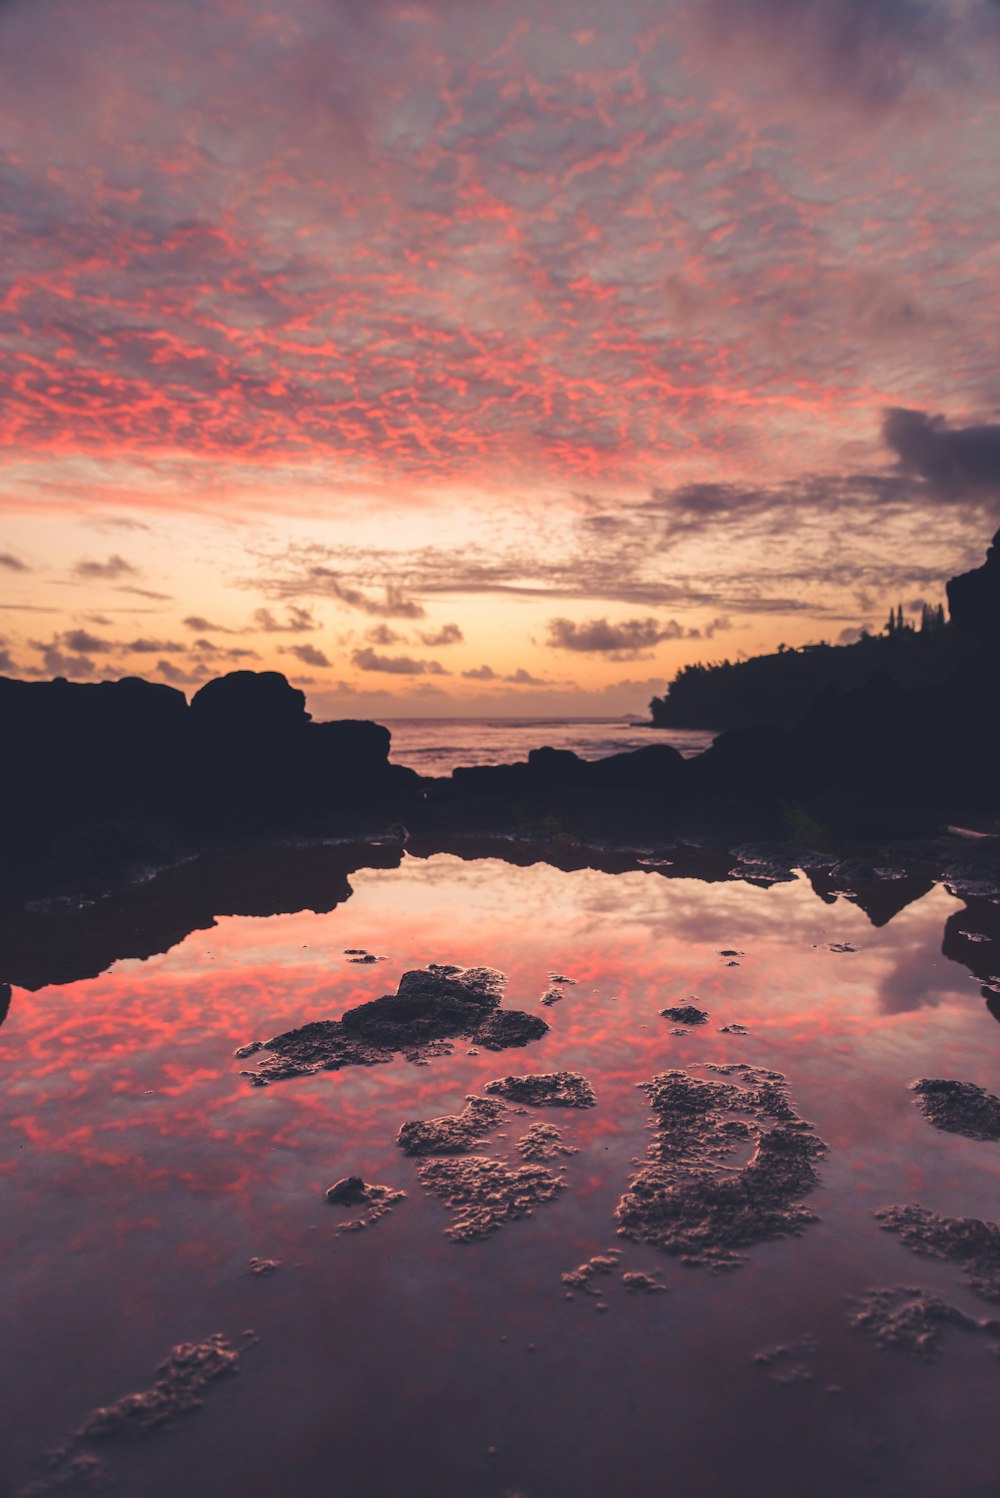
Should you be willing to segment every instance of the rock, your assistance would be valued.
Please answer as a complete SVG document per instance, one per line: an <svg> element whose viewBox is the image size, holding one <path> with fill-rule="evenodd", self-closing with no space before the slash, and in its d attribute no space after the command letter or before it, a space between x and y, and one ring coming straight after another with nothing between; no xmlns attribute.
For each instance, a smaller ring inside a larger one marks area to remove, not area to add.
<svg viewBox="0 0 1000 1498"><path fill-rule="evenodd" d="M389 1214L396 1203L406 1198L404 1192L388 1186L379 1184L364 1184L364 1194L356 1199L366 1207L361 1215L348 1221L341 1223L336 1233L337 1237L366 1229ZM344 1204L353 1205L353 1201L344 1200ZM349 1182L360 1178L345 1178ZM327 1192L328 1199L333 1200ZM338 1186L345 1184L339 1181Z"/></svg>
<svg viewBox="0 0 1000 1498"><path fill-rule="evenodd" d="M516 1010L500 1010L491 1014L471 1035L473 1043L489 1050L497 1050L522 1047L548 1033L550 1027L540 1017Z"/></svg>
<svg viewBox="0 0 1000 1498"><path fill-rule="evenodd" d="M807 1335L794 1342L777 1346L754 1355L754 1363L768 1374L773 1382L780 1384L796 1384L813 1381L814 1374L810 1365L819 1350L814 1338Z"/></svg>
<svg viewBox="0 0 1000 1498"><path fill-rule="evenodd" d="M663 1073L644 1086L657 1119L653 1141L615 1213L623 1236L651 1243L684 1262L717 1271L734 1268L745 1259L744 1249L762 1241L798 1234L818 1218L797 1199L818 1184L816 1161L826 1150L825 1144L791 1106L784 1077L778 1073L734 1063L704 1067L718 1076L738 1078L738 1082L700 1079L682 1070ZM737 1150L743 1153L750 1144L754 1149L747 1163L734 1167L730 1162Z"/></svg>
<svg viewBox="0 0 1000 1498"><path fill-rule="evenodd" d="M927 1362L937 1358L941 1350L940 1338L943 1330L951 1326L966 1332L984 1329L996 1330L1000 1323L978 1321L931 1294L916 1288L895 1287L875 1290L854 1300L855 1309L849 1317L849 1324L872 1338L880 1348L895 1348Z"/></svg>
<svg viewBox="0 0 1000 1498"><path fill-rule="evenodd" d="M247 1077L257 1087L292 1077L350 1066L383 1064L401 1053L413 1062L451 1052L450 1041L462 1037L491 1050L522 1046L546 1034L549 1028L539 1017L520 1011L499 1009L504 982L503 974L488 968L444 970L439 968L404 972L397 991L348 1010L340 1020L319 1020L240 1050L246 1056L261 1048L270 1053Z"/></svg>
<svg viewBox="0 0 1000 1498"><path fill-rule="evenodd" d="M656 1294L667 1293L667 1288L649 1274L637 1271L627 1271L622 1274L622 1282L625 1289L630 1292L635 1293Z"/></svg>
<svg viewBox="0 0 1000 1498"><path fill-rule="evenodd" d="M1000 531L997 531L988 550L985 563L979 568L953 578L946 585L951 619L958 627L993 649L1000 648Z"/></svg>
<svg viewBox="0 0 1000 1498"><path fill-rule="evenodd" d="M350 1205L357 1205L368 1200L368 1189L363 1179L357 1176L348 1176L340 1179L334 1184L328 1188L325 1194L328 1201L335 1204Z"/></svg>
<svg viewBox="0 0 1000 1498"><path fill-rule="evenodd" d="M698 1026L706 1023L709 1017L709 1013L698 1008L692 1004L668 1007L660 1011L660 1016L682 1025Z"/></svg>
<svg viewBox="0 0 1000 1498"><path fill-rule="evenodd" d="M274 1273L281 1265L281 1261L274 1259L264 1259L254 1256L249 1259L249 1272L256 1276L267 1277Z"/></svg>
<svg viewBox="0 0 1000 1498"><path fill-rule="evenodd" d="M515 1148L524 1160L538 1162L547 1161L563 1156L570 1156L578 1152L576 1148L564 1143L561 1132L557 1127L549 1123L535 1122L530 1125L525 1135L516 1142Z"/></svg>
<svg viewBox="0 0 1000 1498"><path fill-rule="evenodd" d="M114 1403L94 1410L74 1433L49 1457L46 1475L22 1488L18 1498L46 1498L58 1492L102 1492L114 1485L114 1474L86 1448L96 1444L106 1447L111 1441L145 1438L202 1406L205 1390L219 1378L239 1372L239 1352L220 1334L216 1333L200 1343L183 1343L175 1346L156 1370L155 1382L145 1390L123 1396ZM257 1339L248 1334L244 1346Z"/></svg>
<svg viewBox="0 0 1000 1498"><path fill-rule="evenodd" d="M1000 1141L1000 1099L974 1084L948 1080L922 1079L911 1084L917 1106L931 1124L944 1131L961 1134L970 1139L985 1141Z"/></svg>
<svg viewBox="0 0 1000 1498"><path fill-rule="evenodd" d="M953 1218L940 1216L918 1204L885 1206L874 1214L885 1231L896 1234L904 1245L919 1255L950 1261L958 1266L973 1289L986 1300L1000 1302L1000 1228L996 1223L970 1218Z"/></svg>
<svg viewBox="0 0 1000 1498"><path fill-rule="evenodd" d="M470 1095L461 1114L405 1123L400 1128L396 1143L408 1155L444 1155L464 1153L472 1150L484 1136L490 1132L507 1110L503 1103Z"/></svg>
<svg viewBox="0 0 1000 1498"><path fill-rule="evenodd" d="M535 1207L552 1200L565 1189L565 1182L540 1165L529 1165L513 1168L499 1161L480 1156L427 1160L418 1167L418 1177L425 1188L441 1198L456 1215L456 1220L445 1232L457 1242L465 1242L490 1235L509 1221L529 1215Z"/></svg>
<svg viewBox="0 0 1000 1498"><path fill-rule="evenodd" d="M542 1107L562 1107L585 1108L596 1105L596 1096L590 1082L580 1074L572 1072L510 1076L488 1082L483 1089L486 1093L503 1097L513 1102Z"/></svg>
<svg viewBox="0 0 1000 1498"><path fill-rule="evenodd" d="M282 674L270 671L260 672L239 670L209 681L194 694L189 709L192 720L199 730L235 739L248 732L270 738L279 737L291 730L302 729L311 721L305 707L305 693L291 686Z"/></svg>
<svg viewBox="0 0 1000 1498"><path fill-rule="evenodd" d="M600 1295L599 1291L591 1284L595 1278L609 1276L617 1270L619 1253L616 1249L607 1253L594 1256L580 1265L573 1271L564 1272L561 1276L562 1283L569 1289L582 1291L587 1294Z"/></svg>

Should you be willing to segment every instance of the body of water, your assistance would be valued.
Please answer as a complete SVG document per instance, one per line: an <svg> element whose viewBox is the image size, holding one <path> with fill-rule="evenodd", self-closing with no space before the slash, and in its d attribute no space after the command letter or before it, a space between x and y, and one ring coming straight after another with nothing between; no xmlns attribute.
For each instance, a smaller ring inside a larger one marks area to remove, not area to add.
<svg viewBox="0 0 1000 1498"><path fill-rule="evenodd" d="M429 776L448 776L456 766L489 765L524 761L531 750L542 746L571 750L583 759L592 760L658 743L669 743L686 757L702 752L716 736L711 731L692 729L654 729L619 719L581 718L499 718L380 719L392 734L391 760Z"/></svg>
<svg viewBox="0 0 1000 1498"><path fill-rule="evenodd" d="M0 1417L6 1492L85 1494L106 1476L129 1498L270 1498L331 1493L340 1498L638 1498L672 1491L694 1498L996 1497L996 1357L981 1321L995 1313L952 1262L916 1256L875 1217L884 1204L920 1202L939 1213L995 1220L1000 1206L1000 1145L935 1129L914 1106L914 1077L955 1078L997 1090L1000 1031L967 967L941 955L944 924L966 919L962 904L943 886L867 916L858 901L798 878L769 887L671 877L668 867L617 874L403 853L398 867L361 869L331 894L328 880L310 909L272 917L223 916L148 960L120 959L98 976L15 992L0 1037L4 1074L0 1229L5 1279L4 1354L12 1385ZM721 1274L616 1234L618 1203L655 1138L645 1084L669 1072L706 1081L745 1064L787 1077L789 1103L827 1145L798 1235L751 1241ZM253 1085L234 1049L393 991L403 972L432 963L487 964L508 974L505 1005L545 1019L550 1029L521 1049L494 1052L461 1039L443 1053ZM558 1126L561 1192L481 1241L454 1242L456 1216L395 1141L402 1123L458 1112L494 1078L566 1070L584 1075L596 1093L595 1107L512 1110L475 1149L515 1170L531 1124ZM134 1436L117 1400L162 1386L156 1369L178 1343L202 1345L216 1333L240 1354L240 1376L208 1382L173 1424ZM939 1357L883 1348L851 1322L860 1296L901 1285L925 1289L968 1318L965 1327L941 1323ZM352 1174L404 1194L383 1219L344 1233L351 1212L324 1199L330 1183ZM612 1266L581 1291L562 1277L596 1256ZM693 1001L709 1016L698 1028L675 1024L661 1010ZM635 1294L622 1275L646 1274L661 1289Z"/></svg>

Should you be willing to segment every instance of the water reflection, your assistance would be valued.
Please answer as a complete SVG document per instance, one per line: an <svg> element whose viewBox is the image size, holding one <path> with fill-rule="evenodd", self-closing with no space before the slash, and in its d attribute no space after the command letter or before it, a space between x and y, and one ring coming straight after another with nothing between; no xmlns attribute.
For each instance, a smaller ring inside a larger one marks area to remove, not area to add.
<svg viewBox="0 0 1000 1498"><path fill-rule="evenodd" d="M969 974L994 972L995 908L959 902L941 886L913 895L880 925L861 902L800 879L770 886L635 868L616 873L440 855L401 858L395 849L378 869L330 855L304 873L293 854L269 875L235 870L220 902L203 879L191 894L180 880L166 910L138 891L112 961L111 915L59 949L14 948L21 983L3 1033L6 1081L2 1170L4 1259L15 1317L6 1329L6 1354L22 1385L21 1407L4 1438L16 1486L34 1472L37 1456L97 1405L149 1384L153 1367L176 1341L254 1326L262 1337L240 1375L175 1434L114 1455L124 1492L201 1497L336 1490L361 1498L427 1491L450 1498L523 1494L632 1498L676 1484L696 1498L784 1493L994 1494L996 1456L988 1351L961 1343L929 1369L877 1352L846 1329L844 1298L880 1284L924 1283L975 1315L983 1310L948 1265L917 1261L873 1223L871 1210L889 1201L922 1200L942 1213L997 1216L1000 1151L931 1129L913 1107L906 1085L917 1075L956 1076L996 1091L994 1036ZM614 1243L614 1205L648 1137L646 1100L636 1085L662 1070L707 1060L744 1060L786 1073L796 1106L832 1147L811 1202L822 1220L801 1239L760 1245L740 1271L716 1280L621 1239L622 1268L656 1272L670 1293L636 1300L612 1283L606 1313L563 1299L560 1273ZM568 1192L486 1242L458 1248L444 1237L447 1215L393 1143L402 1121L458 1110L465 1096L504 1071L577 1069L594 1082L598 1107L554 1119L580 1153L568 1161ZM463 1043L425 1067L398 1061L249 1089L231 1052L241 1044L391 992L406 968L447 962L495 965L509 974L507 1004L543 1014L552 1031L525 1052L471 1055ZM408 1192L392 1216L355 1239L337 1238L324 1187L349 1172ZM811 1332L819 1345L813 1381L779 1388L753 1363L753 1353ZM711 1016L706 1028L677 1037L658 1011L694 995ZM578 980L551 1009L540 1006L553 971ZM267 1281L247 1274L251 1254L283 1261ZM349 964L346 947L387 954L374 968ZM55 985L40 980L76 964L96 975ZM732 1021L746 1025L746 1037L718 1033Z"/></svg>

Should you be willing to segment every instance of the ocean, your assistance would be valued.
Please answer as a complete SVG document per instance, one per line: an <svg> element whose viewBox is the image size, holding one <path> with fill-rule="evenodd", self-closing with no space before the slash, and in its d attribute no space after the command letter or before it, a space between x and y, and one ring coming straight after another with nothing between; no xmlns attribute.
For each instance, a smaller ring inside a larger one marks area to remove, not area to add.
<svg viewBox="0 0 1000 1498"><path fill-rule="evenodd" d="M414 769L424 776L448 776L456 766L491 765L525 760L530 750L545 746L571 750L583 759L593 760L655 744L669 743L687 758L703 751L714 739L713 731L692 729L654 729L638 723L612 718L384 718L379 720L392 734L391 761Z"/></svg>

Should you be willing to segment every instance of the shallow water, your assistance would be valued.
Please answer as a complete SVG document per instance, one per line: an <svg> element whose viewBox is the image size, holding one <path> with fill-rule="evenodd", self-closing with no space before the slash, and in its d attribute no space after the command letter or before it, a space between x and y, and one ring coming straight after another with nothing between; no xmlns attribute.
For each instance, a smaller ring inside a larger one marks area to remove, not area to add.
<svg viewBox="0 0 1000 1498"><path fill-rule="evenodd" d="M877 930L853 901L821 902L804 879L771 887L526 866L439 856L352 875L353 897L329 913L222 919L157 958L120 961L100 977L30 993L17 989L0 1037L5 1079L2 1169L5 1357L16 1399L4 1401L2 1442L11 1493L41 1473L40 1458L98 1407L151 1384L155 1367L176 1343L256 1329L238 1378L221 1380L171 1429L94 1448L127 1495L262 1498L328 1492L350 1498L600 1498L674 1491L688 1495L996 1495L998 1362L984 1336L949 1333L936 1363L878 1349L848 1325L849 1298L877 1286L922 1285L979 1319L992 1313L949 1264L915 1257L872 1218L884 1203L918 1201L944 1214L1000 1217L1000 1147L937 1131L917 1112L907 1085L918 1076L961 1078L997 1092L999 1031L967 969L940 956L943 925L962 905L939 886ZM643 1083L660 1071L710 1061L745 1061L786 1073L794 1105L830 1146L809 1204L820 1217L802 1236L753 1246L741 1268L717 1277L615 1236L614 1207L651 1135ZM467 1042L422 1066L400 1061L250 1088L234 1048L393 990L402 971L432 962L493 965L510 975L505 1004L544 1015L552 1031L525 1049L469 1056ZM566 1160L566 1192L485 1241L457 1245L444 1235L451 1218L393 1142L402 1122L452 1112L494 1076L564 1069L582 1072L595 1085L597 1108L528 1111L482 1149L507 1148L531 1121L555 1122L579 1152ZM325 1187L348 1173L405 1190L407 1198L368 1231L337 1237L345 1212L324 1201ZM655 1273L668 1294L630 1297L616 1276L600 1283L602 1298L565 1299L561 1273L608 1248L621 1249L620 1269ZM812 1377L780 1384L754 1354L809 1337L816 1343L793 1358ZM678 1037L658 1011L696 995L709 1024ZM540 1005L553 971L577 979L553 1007ZM388 959L371 966L350 965L343 949L361 946ZM269 1278L248 1273L251 1255L282 1261ZM745 1037L718 1033L732 1021L748 1027Z"/></svg>
<svg viewBox="0 0 1000 1498"><path fill-rule="evenodd" d="M537 719L493 718L381 719L392 734L391 760L429 776L448 776L456 766L492 765L526 760L530 750L545 746L571 751L588 761L657 744L670 744L687 758L709 747L715 735L712 731L695 729L656 729L619 719L549 718Z"/></svg>

